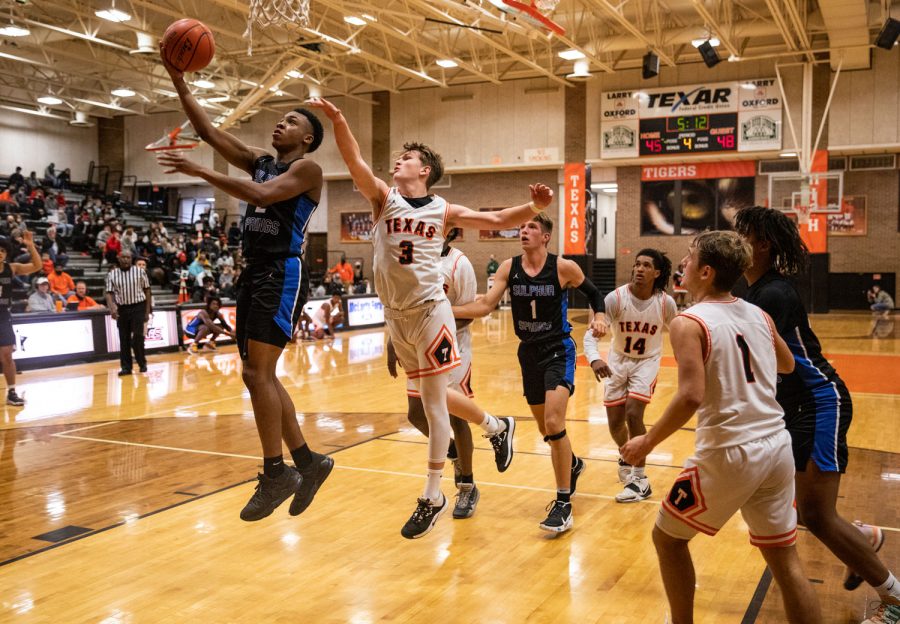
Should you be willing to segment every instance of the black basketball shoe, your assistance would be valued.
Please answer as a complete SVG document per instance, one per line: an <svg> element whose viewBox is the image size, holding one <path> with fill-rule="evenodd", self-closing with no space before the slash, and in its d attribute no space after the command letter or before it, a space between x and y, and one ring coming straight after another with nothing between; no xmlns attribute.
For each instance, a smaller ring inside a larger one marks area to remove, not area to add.
<svg viewBox="0 0 900 624"><path fill-rule="evenodd" d="M442 501L440 505L433 505L427 498L421 498L417 499L417 505L415 510L410 518L406 523L401 530L401 534L404 538L411 539L415 539L425 536L433 527L439 518L446 510L448 505L446 497L442 497Z"/></svg>
<svg viewBox="0 0 900 624"><path fill-rule="evenodd" d="M549 512L548 517L539 525L541 529L551 532L560 533L569 530L573 525L572 505L558 500L553 500L546 508Z"/></svg>
<svg viewBox="0 0 900 624"><path fill-rule="evenodd" d="M18 395L14 390L9 390L7 394L7 405L14 406L24 406L25 402L23 398Z"/></svg>
<svg viewBox="0 0 900 624"><path fill-rule="evenodd" d="M299 472L286 466L284 471L277 477L271 478L263 474L258 474L258 482L255 492L240 514L241 519L247 521L258 521L268 516L282 503L289 497L299 492L303 480Z"/></svg>
<svg viewBox="0 0 900 624"><path fill-rule="evenodd" d="M302 482L289 508L290 515L295 516L301 514L311 503L317 491L330 474L334 466L334 460L327 455L311 452L313 458L311 464L302 470L294 468L302 477Z"/></svg>
<svg viewBox="0 0 900 624"><path fill-rule="evenodd" d="M516 423L514 419L509 416L498 419L506 424L506 428L501 432L491 435L486 436L491 443L495 453L495 460L498 471L502 473L508 469L513 457L513 441Z"/></svg>
<svg viewBox="0 0 900 624"><path fill-rule="evenodd" d="M480 497L480 493L474 483L460 483L458 489L455 506L452 514L454 519L465 519L470 517L475 513L476 507Z"/></svg>

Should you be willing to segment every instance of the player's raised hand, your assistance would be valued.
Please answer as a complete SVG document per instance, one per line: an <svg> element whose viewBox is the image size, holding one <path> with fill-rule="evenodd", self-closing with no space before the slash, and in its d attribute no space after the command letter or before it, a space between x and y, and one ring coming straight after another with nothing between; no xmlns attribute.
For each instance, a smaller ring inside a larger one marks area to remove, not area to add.
<svg viewBox="0 0 900 624"><path fill-rule="evenodd" d="M163 172L167 174L178 173L183 173L187 175L196 175L200 168L197 164L181 155L178 151L173 150L159 153L157 156L157 162L167 170Z"/></svg>
<svg viewBox="0 0 900 624"><path fill-rule="evenodd" d="M304 103L308 106L312 108L321 110L331 121L334 121L342 112L331 102L320 97L313 97L306 100Z"/></svg>
<svg viewBox="0 0 900 624"><path fill-rule="evenodd" d="M173 81L183 80L183 72L174 67L172 64L167 61L165 50L164 42L162 39L159 43L160 55L165 69L166 69Z"/></svg>
<svg viewBox="0 0 900 624"><path fill-rule="evenodd" d="M529 185L531 196L531 201L534 203L535 207L542 210L546 208L552 203L554 192L546 185L538 183L539 184Z"/></svg>
<svg viewBox="0 0 900 624"><path fill-rule="evenodd" d="M596 377L597 381L601 381L603 378L610 377L612 374L607 362L601 358L592 362L591 363L591 367Z"/></svg>
<svg viewBox="0 0 900 624"><path fill-rule="evenodd" d="M22 233L23 240L26 245L34 245L34 233L30 230L24 230Z"/></svg>

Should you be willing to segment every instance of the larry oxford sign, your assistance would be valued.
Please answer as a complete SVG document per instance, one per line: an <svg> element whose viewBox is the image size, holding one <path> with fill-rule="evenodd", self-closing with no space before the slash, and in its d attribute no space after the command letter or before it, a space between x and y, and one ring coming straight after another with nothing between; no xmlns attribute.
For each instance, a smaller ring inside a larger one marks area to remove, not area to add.
<svg viewBox="0 0 900 624"><path fill-rule="evenodd" d="M750 152L782 149L782 100L774 78L734 82L727 82L631 91L605 92L601 94L601 159L612 159L664 155L715 152Z"/></svg>

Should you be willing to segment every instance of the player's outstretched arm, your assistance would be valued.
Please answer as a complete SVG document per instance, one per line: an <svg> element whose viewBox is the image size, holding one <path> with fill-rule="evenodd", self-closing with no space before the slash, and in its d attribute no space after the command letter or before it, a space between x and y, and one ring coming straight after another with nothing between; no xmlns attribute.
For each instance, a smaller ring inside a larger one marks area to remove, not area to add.
<svg viewBox="0 0 900 624"><path fill-rule="evenodd" d="M265 207L301 194L320 189L322 185L322 168L312 160L298 159L291 164L287 172L263 183L257 183L250 179L233 178L200 165L188 159L177 151L160 152L157 156L158 163L164 167L167 174L179 173L202 178L212 185L234 197L260 207Z"/></svg>
<svg viewBox="0 0 900 624"><path fill-rule="evenodd" d="M193 96L184 79L183 72L178 70L167 61L163 42L159 42L162 61L170 77L181 102L182 107L197 134L217 152L223 156L229 163L252 175L253 171L253 165L256 159L267 153L265 149L249 147L232 135L213 126L205 112Z"/></svg>
<svg viewBox="0 0 900 624"><path fill-rule="evenodd" d="M373 207L373 212L378 213L389 190L388 185L374 175L370 167L363 158L358 144L350 129L348 122L340 110L331 102L321 98L311 98L306 102L309 107L319 110L332 122L336 144L355 184L363 196L367 198Z"/></svg>
<svg viewBox="0 0 900 624"><path fill-rule="evenodd" d="M28 230L24 230L22 236L25 244L30 256L30 263L8 263L13 275L27 275L42 270L42 262L40 254L37 249L34 242L34 235L32 231Z"/></svg>
<svg viewBox="0 0 900 624"><path fill-rule="evenodd" d="M597 381L601 381L603 378L611 376L611 370L606 362L600 355L598 342L592 331L586 331L583 340L584 354L589 363Z"/></svg>
<svg viewBox="0 0 900 624"><path fill-rule="evenodd" d="M553 192L548 186L541 184L530 185L531 200L525 204L497 211L479 212L461 205L451 204L448 217L448 226L477 229L490 229L494 230L516 228L527 222L533 215L542 211L552 203Z"/></svg>
<svg viewBox="0 0 900 624"><path fill-rule="evenodd" d="M638 463L649 454L657 445L675 432L687 422L702 402L705 392L704 346L706 338L703 328L695 321L687 317L679 316L674 319L670 326L670 338L678 366L678 388L673 398L656 424L646 434L630 439L620 450L623 459L630 464Z"/></svg>
<svg viewBox="0 0 900 624"><path fill-rule="evenodd" d="M456 319L467 319L478 318L486 316L496 308L504 292L508 286L509 274L512 261L507 258L500 266L494 277L493 285L486 295L482 297L464 305L451 307Z"/></svg>

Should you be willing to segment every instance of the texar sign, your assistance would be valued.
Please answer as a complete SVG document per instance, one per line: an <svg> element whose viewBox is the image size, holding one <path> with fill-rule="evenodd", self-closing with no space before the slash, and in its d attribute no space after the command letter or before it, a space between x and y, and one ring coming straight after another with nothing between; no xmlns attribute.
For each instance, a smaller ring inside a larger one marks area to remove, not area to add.
<svg viewBox="0 0 900 624"><path fill-rule="evenodd" d="M586 178L585 165L581 163L566 163L564 170L565 177L564 188L564 254L570 254L581 255L585 253L585 184Z"/></svg>

